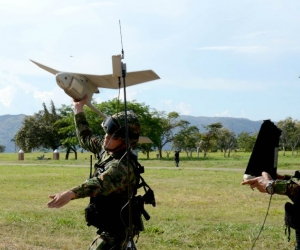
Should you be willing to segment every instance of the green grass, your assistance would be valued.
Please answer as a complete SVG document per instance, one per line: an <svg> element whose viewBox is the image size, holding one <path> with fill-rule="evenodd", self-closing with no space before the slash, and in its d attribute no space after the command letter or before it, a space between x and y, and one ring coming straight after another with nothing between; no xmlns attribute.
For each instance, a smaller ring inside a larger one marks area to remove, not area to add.
<svg viewBox="0 0 300 250"><path fill-rule="evenodd" d="M157 205L154 209L151 205L144 206L152 218L148 221L144 221L145 231L141 233L137 246L140 250L167 249L208 249L215 250L250 249L262 225L268 206L269 196L240 185L243 173L249 158L249 154L237 153L231 158L225 158L220 154L209 154L209 158L189 161L182 157L180 168L176 169L172 160L145 160L139 153L140 163L146 167L146 171L143 175L146 181L153 189L155 193ZM89 173L89 153L79 154L79 160L36 160L36 155L25 154L25 161L18 161L15 154L0 154L0 181L1 185L0 220L0 249L36 250L45 249L57 250L86 249L95 235L96 230L85 225L83 208L88 204L88 199L81 199L72 201L61 209L49 209L45 206L49 199L48 195L68 189L81 183L86 179ZM284 233L284 203L288 201L288 197L275 195L272 200L271 206L265 227L254 249L293 249L294 233L289 243ZM299 156L279 156L279 170L290 170L291 173L299 167Z"/></svg>

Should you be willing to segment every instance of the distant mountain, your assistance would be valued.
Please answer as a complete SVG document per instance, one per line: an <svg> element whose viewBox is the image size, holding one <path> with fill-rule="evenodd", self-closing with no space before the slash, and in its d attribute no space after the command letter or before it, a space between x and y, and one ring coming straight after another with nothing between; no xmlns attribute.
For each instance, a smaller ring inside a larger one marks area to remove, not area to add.
<svg viewBox="0 0 300 250"><path fill-rule="evenodd" d="M23 114L19 114L21 115L4 115L0 116L0 145L4 145L6 147L5 152L15 152L15 147L14 142L10 141L14 138L15 135L22 125L25 115Z"/></svg>
<svg viewBox="0 0 300 250"><path fill-rule="evenodd" d="M251 133L258 132L263 121L252 121L248 119L242 118L219 117L210 117L198 116L198 117L186 115L180 115L179 119L188 121L193 126L197 126L200 131L201 132L205 132L205 130L204 126L219 122L223 125L223 127L228 129L233 132L237 135L242 132L246 132Z"/></svg>
<svg viewBox="0 0 300 250"><path fill-rule="evenodd" d="M209 124L220 122L223 126L223 127L228 129L233 132L237 135L242 132L247 132L251 133L258 132L263 121L252 121L248 119L242 118L218 117L207 117L199 116L199 117L184 115L180 115L179 119L188 121L193 126L197 126L201 132L205 132L204 126L211 125ZM22 124L25 117L24 113L19 115L6 115L0 116L0 145L6 146L5 152L15 152L15 146L11 139L13 139L15 135L22 125Z"/></svg>

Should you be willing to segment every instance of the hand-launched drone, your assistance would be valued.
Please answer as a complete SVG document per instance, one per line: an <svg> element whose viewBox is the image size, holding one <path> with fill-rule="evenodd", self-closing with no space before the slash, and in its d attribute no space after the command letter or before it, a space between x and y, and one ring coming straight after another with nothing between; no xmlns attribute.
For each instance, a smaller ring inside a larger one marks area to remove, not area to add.
<svg viewBox="0 0 300 250"><path fill-rule="evenodd" d="M120 88L118 80L122 75L122 68L121 55L113 55L112 60L113 74L105 75L94 75L78 73L66 72L60 71L49 67L32 60L31 61L41 68L55 75L58 86L64 90L64 92L75 100L81 100L87 95L88 97L86 105L99 115L104 118L107 116L91 104L91 100L94 93L99 93L99 87L105 88L116 89ZM142 70L144 71L126 72L126 87L154 80L161 79L154 71L150 70ZM153 143L149 138L140 136L139 143Z"/></svg>
<svg viewBox="0 0 300 250"><path fill-rule="evenodd" d="M64 90L66 94L76 100L80 100L84 98L86 94L88 98L86 105L92 109L95 112L104 118L107 116L104 114L91 104L92 97L94 93L99 93L99 87L105 88L116 89L120 88L117 78L122 76L121 67L121 55L116 55L112 57L113 74L105 75L94 75L78 73L64 72L54 69L34 61L30 60L31 61L41 68L55 75L58 86ZM127 87L130 86L154 80L161 79L154 71L150 70L143 70L145 71L127 72L126 75L126 83Z"/></svg>

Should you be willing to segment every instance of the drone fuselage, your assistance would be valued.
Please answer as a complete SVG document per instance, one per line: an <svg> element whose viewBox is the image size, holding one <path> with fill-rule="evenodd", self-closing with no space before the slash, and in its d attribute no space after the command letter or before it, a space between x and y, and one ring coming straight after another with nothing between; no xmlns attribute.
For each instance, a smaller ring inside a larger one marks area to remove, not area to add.
<svg viewBox="0 0 300 250"><path fill-rule="evenodd" d="M99 91L97 87L88 81L88 79L83 76L79 76L79 77L74 74L73 74L62 72L56 74L56 81L59 87L63 89L65 93L71 97L75 100L79 100L83 99L85 95L87 95L91 97L94 93L99 93Z"/></svg>

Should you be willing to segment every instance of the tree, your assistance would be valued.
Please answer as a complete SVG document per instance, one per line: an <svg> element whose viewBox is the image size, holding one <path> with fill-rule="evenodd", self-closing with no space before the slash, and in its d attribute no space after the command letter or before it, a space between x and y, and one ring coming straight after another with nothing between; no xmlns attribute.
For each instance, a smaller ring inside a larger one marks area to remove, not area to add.
<svg viewBox="0 0 300 250"><path fill-rule="evenodd" d="M15 139L11 139L11 143L12 141L14 143L15 151L16 153L16 146Z"/></svg>
<svg viewBox="0 0 300 250"><path fill-rule="evenodd" d="M177 148L181 149L185 151L188 158L190 152L190 157L192 157L192 151L196 148L196 144L200 137L199 129L195 126L190 126L190 123L187 121L182 120L181 122L180 120L180 128L181 128L177 134L176 133L173 139L172 144L172 145Z"/></svg>
<svg viewBox="0 0 300 250"><path fill-rule="evenodd" d="M174 136L173 132L175 128L179 127L181 124L179 120L177 119L179 115L177 112L171 112L167 114L164 112L160 112L156 111L152 113L155 119L156 117L158 125L156 129L157 142L155 144L158 150L160 159L162 158L162 148L168 143L172 142Z"/></svg>
<svg viewBox="0 0 300 250"><path fill-rule="evenodd" d="M74 122L74 117L73 110L71 106L62 105L62 106L59 110L60 115L62 118L56 121L54 124L55 129L57 129L58 133L60 136L60 142L62 146L62 147L66 149L66 154L65 159L68 160L70 151L74 151L75 159L77 159L77 148L79 144L79 143L76 132Z"/></svg>
<svg viewBox="0 0 300 250"><path fill-rule="evenodd" d="M51 112L51 114L48 110L45 104L46 103L43 103L43 107L44 109L42 114L42 118L40 121L40 125L42 140L41 145L45 148L51 148L53 151L58 148L61 144L60 139L61 139L59 134L57 130L54 125L56 121L60 120L61 116L56 114L56 109L52 100L50 104Z"/></svg>
<svg viewBox="0 0 300 250"><path fill-rule="evenodd" d="M245 151L243 152L252 152L253 149L257 138L258 133L257 132L252 135L249 134L251 133L246 132L242 132L237 136L237 140L238 148L240 149Z"/></svg>
<svg viewBox="0 0 300 250"><path fill-rule="evenodd" d="M0 153L5 152L6 146L2 145L0 145Z"/></svg>
<svg viewBox="0 0 300 250"><path fill-rule="evenodd" d="M55 121L60 119L60 116L56 114L54 103L51 100L51 114L48 110L45 104L43 102L43 110L36 113L32 116L26 116L21 127L15 136L14 139L17 145L26 152L30 152L34 149L42 148L50 148L54 151L56 149L60 146L60 140L59 135L57 131L53 125Z"/></svg>
<svg viewBox="0 0 300 250"><path fill-rule="evenodd" d="M218 147L223 151L224 155L225 158L227 150L228 152L227 156L230 157L230 154L232 150L236 148L237 144L237 140L234 132L229 130L226 128L221 128L219 131L219 135L217 141Z"/></svg>
<svg viewBox="0 0 300 250"><path fill-rule="evenodd" d="M206 157L208 150L212 148L213 145L218 137L218 133L221 128L222 128L222 124L220 123L214 123L203 127L208 131L204 133L202 133L200 146L204 153L204 157Z"/></svg>
<svg viewBox="0 0 300 250"><path fill-rule="evenodd" d="M300 140L300 123L298 120L294 120L290 117L289 117L284 120L278 122L277 125L282 131L281 138L281 143L283 148L284 154L285 156L285 153L286 147L290 147L292 151L292 155L294 155L294 152L296 148L299 144Z"/></svg>
<svg viewBox="0 0 300 250"><path fill-rule="evenodd" d="M144 136L148 137L154 143L148 144L150 143L144 144L138 144L137 147L140 150L144 153L146 153L147 159L149 159L149 152L154 151L156 146L159 145L160 140L160 136L159 135L160 129L158 129L160 125L160 121L157 117L153 117L151 113L150 113L142 119L141 124L141 135Z"/></svg>
<svg viewBox="0 0 300 250"><path fill-rule="evenodd" d="M37 122L38 118L38 114L33 115L35 116L25 116L22 127L20 128L14 138L15 140L16 145L25 152L30 152L34 149L40 147L40 130Z"/></svg>

